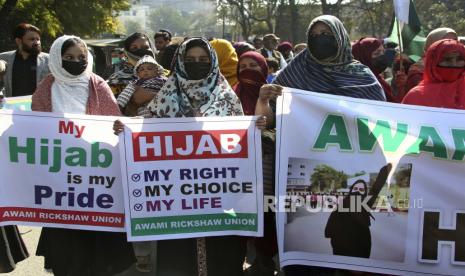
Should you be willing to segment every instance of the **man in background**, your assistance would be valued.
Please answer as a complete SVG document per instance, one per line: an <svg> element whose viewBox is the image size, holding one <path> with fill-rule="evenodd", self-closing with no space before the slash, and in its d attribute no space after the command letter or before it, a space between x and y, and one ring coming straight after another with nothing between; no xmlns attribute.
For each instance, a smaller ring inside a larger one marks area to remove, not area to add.
<svg viewBox="0 0 465 276"><path fill-rule="evenodd" d="M0 55L0 59L5 61L7 64L6 72L3 77L3 81L5 92L5 97L10 97L31 95L35 90L38 83L49 73L48 62L48 54L41 52L41 33L39 29L31 24L21 23L15 29L13 33L14 40L17 46L17 50L1 53Z"/></svg>
<svg viewBox="0 0 465 276"><path fill-rule="evenodd" d="M166 47L168 47L171 43L172 34L167 30L161 29L154 35L155 46L158 52L156 55L156 61L161 64ZM167 69L169 68L164 68Z"/></svg>
<svg viewBox="0 0 465 276"><path fill-rule="evenodd" d="M258 51L266 58L274 58L278 61L280 66L279 70L280 70L284 69L287 65L287 63L282 55L277 49L279 42L280 38L278 37L274 34L268 34L263 37L263 45L264 47L260 50Z"/></svg>

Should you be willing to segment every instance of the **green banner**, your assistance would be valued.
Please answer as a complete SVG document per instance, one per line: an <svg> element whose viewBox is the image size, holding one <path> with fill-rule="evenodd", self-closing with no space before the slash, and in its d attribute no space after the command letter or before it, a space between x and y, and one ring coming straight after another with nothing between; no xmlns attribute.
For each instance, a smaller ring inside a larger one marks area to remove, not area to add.
<svg viewBox="0 0 465 276"><path fill-rule="evenodd" d="M158 235L163 234L175 234L199 232L230 231L230 230L247 231L257 231L258 227L257 218L257 214L251 213L236 213L234 214L226 213L220 214L205 214L199 215L177 216L156 217L146 218L132 218L131 223L132 236Z"/></svg>

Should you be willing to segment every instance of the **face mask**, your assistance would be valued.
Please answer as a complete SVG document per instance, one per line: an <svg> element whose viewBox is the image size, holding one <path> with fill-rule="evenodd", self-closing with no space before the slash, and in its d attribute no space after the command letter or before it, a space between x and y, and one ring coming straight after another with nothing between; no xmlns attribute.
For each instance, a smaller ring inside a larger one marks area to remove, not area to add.
<svg viewBox="0 0 465 276"><path fill-rule="evenodd" d="M208 62L185 62L184 65L187 74L189 79L192 80L200 80L205 78L209 75L210 71L211 64Z"/></svg>
<svg viewBox="0 0 465 276"><path fill-rule="evenodd" d="M86 70L87 66L87 61L78 61L80 62L62 60L62 66L66 71L72 75L77 76L81 74Z"/></svg>
<svg viewBox="0 0 465 276"><path fill-rule="evenodd" d="M375 70L374 74L380 74L385 71L388 66L388 57L384 54L382 55L372 59L372 63Z"/></svg>
<svg viewBox="0 0 465 276"><path fill-rule="evenodd" d="M392 67L392 65L395 59L395 57L397 53L395 49L385 49L384 56L385 54L388 63L388 67Z"/></svg>
<svg viewBox="0 0 465 276"><path fill-rule="evenodd" d="M311 53L316 59L320 60L324 60L328 58L336 56L338 52L338 46L335 37L331 35L327 35L321 34L322 35L310 36L308 40L308 47Z"/></svg>
<svg viewBox="0 0 465 276"><path fill-rule="evenodd" d="M439 75L441 79L445 82L453 82L457 80L463 74L465 70L465 67L447 67L439 66L439 64L436 68L436 71Z"/></svg>
<svg viewBox="0 0 465 276"><path fill-rule="evenodd" d="M259 71L252 69L243 69L239 74L239 79L242 85L252 87L256 87L260 88L262 85L266 83L266 76L265 76Z"/></svg>
<svg viewBox="0 0 465 276"><path fill-rule="evenodd" d="M119 63L121 61L119 57L113 57L111 60L112 65Z"/></svg>
<svg viewBox="0 0 465 276"><path fill-rule="evenodd" d="M133 51L131 51L129 52L136 56L140 58L141 58L146 55L153 57L154 57L154 55L151 49L141 49L143 48L135 50Z"/></svg>

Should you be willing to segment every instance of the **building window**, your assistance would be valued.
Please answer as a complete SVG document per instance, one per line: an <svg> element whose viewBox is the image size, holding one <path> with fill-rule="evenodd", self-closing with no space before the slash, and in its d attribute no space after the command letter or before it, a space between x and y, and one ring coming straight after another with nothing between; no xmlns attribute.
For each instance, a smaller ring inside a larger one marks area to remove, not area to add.
<svg viewBox="0 0 465 276"><path fill-rule="evenodd" d="M301 176L305 176L305 173L300 173Z"/></svg>
<svg viewBox="0 0 465 276"><path fill-rule="evenodd" d="M305 165L300 165L301 170L302 169L305 169Z"/></svg>
<svg viewBox="0 0 465 276"><path fill-rule="evenodd" d="M293 173L290 172L288 172L288 176L289 176Z"/></svg>

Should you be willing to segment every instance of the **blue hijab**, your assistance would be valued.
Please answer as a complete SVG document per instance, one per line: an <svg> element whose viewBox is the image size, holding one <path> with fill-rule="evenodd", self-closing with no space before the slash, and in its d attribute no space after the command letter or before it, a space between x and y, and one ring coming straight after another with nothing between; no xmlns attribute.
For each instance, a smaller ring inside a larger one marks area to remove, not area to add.
<svg viewBox="0 0 465 276"><path fill-rule="evenodd" d="M273 83L287 87L328 94L375 100L384 101L386 100L381 86L373 74L368 67L353 59L350 42L348 34L341 21L336 17L329 15L323 15L314 19L310 24L306 35L308 35L312 26L319 22L326 24L332 31L336 39L338 46L338 52L334 58L323 62L313 57L308 48L304 51L295 57L293 61L279 74Z"/></svg>

